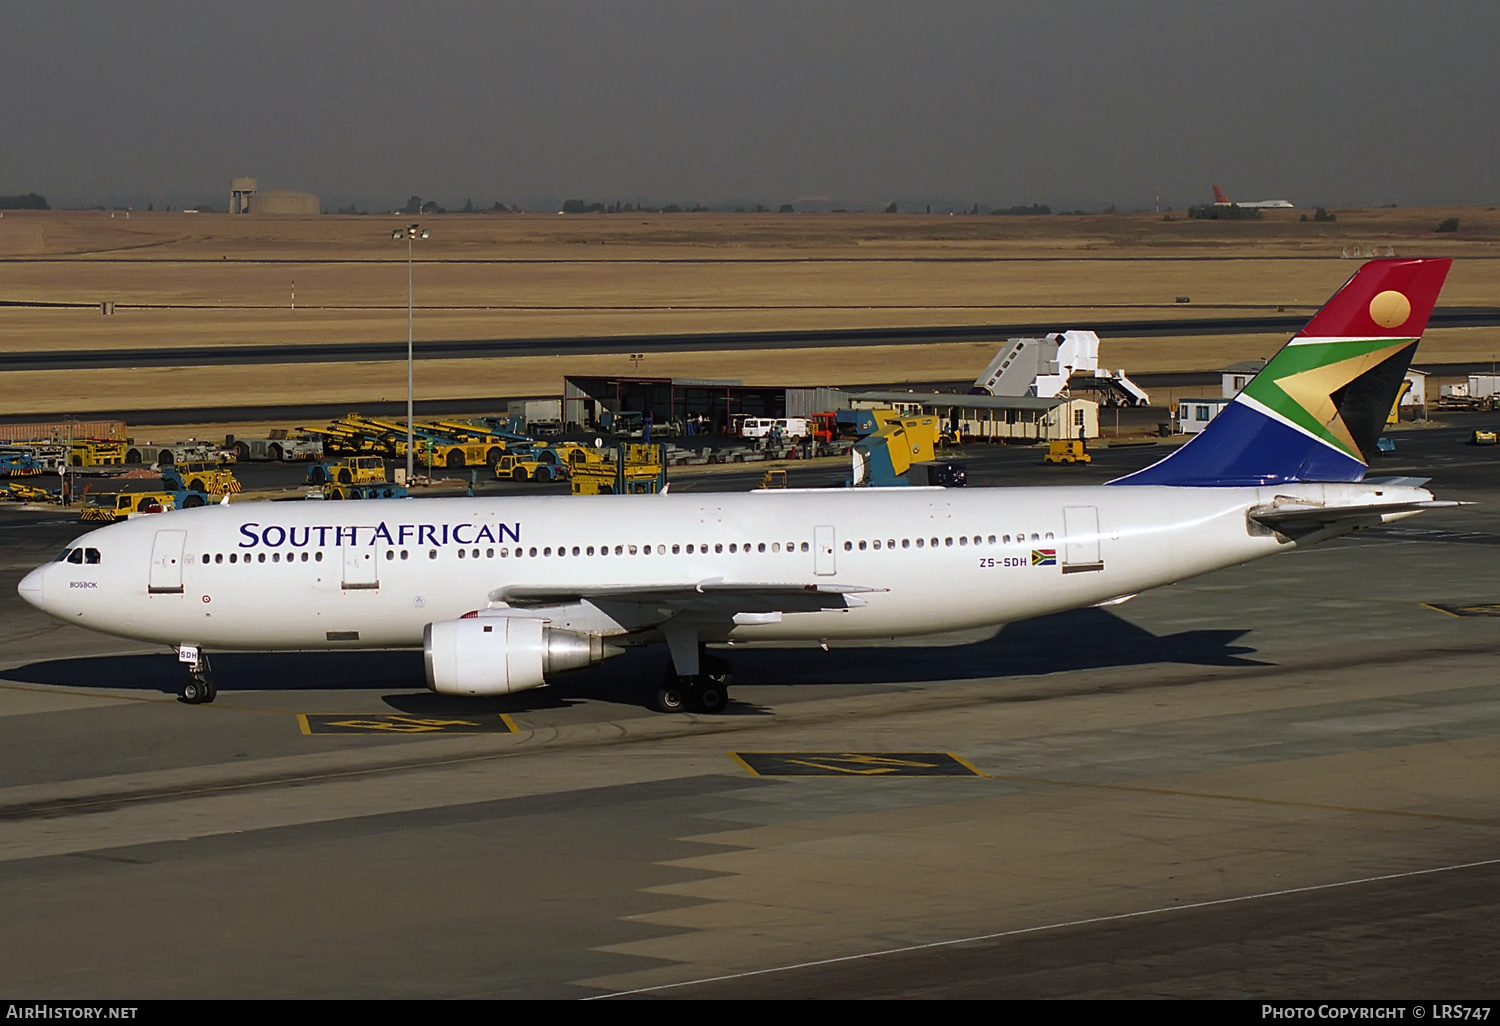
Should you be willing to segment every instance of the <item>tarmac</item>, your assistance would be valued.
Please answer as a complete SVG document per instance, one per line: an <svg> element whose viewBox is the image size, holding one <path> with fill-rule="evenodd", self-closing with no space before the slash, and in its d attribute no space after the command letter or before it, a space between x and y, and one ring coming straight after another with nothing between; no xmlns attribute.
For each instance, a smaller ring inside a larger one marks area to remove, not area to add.
<svg viewBox="0 0 1500 1026"><path fill-rule="evenodd" d="M663 715L649 708L665 654L647 649L507 699L461 702L424 691L420 653L217 655L218 702L192 708L174 700L181 670L170 653L56 623L19 602L13 584L85 528L56 514L0 508L0 611L10 636L0 668L0 992L43 998L312 997L1147 997L1436 1000L1493 993L1500 875L1500 448L1464 445L1474 427L1500 423L1492 414L1451 416L1450 426L1400 431L1371 476L1428 476L1438 497L1475 502L1146 593L1125 604L1009 624L994 639L956 647L730 651L737 677L725 715ZM975 458L970 485L1102 481L1151 461L1151 447L1098 450L1091 468L1042 468L1039 450L1006 446ZM673 489L749 488L761 471L683 478Z"/></svg>

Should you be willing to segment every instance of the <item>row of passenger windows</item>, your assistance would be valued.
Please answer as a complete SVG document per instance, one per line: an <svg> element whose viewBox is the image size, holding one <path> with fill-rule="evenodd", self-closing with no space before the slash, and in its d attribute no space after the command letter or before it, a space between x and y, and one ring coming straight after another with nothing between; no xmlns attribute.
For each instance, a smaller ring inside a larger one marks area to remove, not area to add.
<svg viewBox="0 0 1500 1026"><path fill-rule="evenodd" d="M943 537L905 539L899 540L899 547L903 549L928 547L932 548L960 546L1003 545L1012 544L1012 535L1003 535ZM843 547L845 551L873 549L880 550L883 546L888 549L898 548L898 541L894 539L856 541L846 540ZM1030 542L1049 541L1054 539L1053 532L1047 532L1043 536L1033 532L1029 536ZM1020 532L1014 539L1016 544L1025 544L1028 539L1026 534Z"/></svg>
<svg viewBox="0 0 1500 1026"><path fill-rule="evenodd" d="M594 546L516 547L456 549L459 559L579 557L668 554L668 545L655 543ZM844 551L951 547L1012 544L1012 536L1008 534L901 539L845 540ZM675 543L670 546L670 554L772 553L811 552L810 542L798 542L687 544ZM203 564L283 562L283 553L203 553ZM324 552L286 552L284 562L323 562ZM386 561L410 559L410 549L386 549ZM83 549L64 551L57 559L73 562L84 562ZM1030 542L1054 539L1053 532L1043 534L1029 534ZM88 562L98 563L98 550L89 549ZM1025 544L1029 536L1023 533L1014 536L1014 543ZM439 549L427 549L428 559L437 560Z"/></svg>
<svg viewBox="0 0 1500 1026"><path fill-rule="evenodd" d="M253 559L251 553L244 553L242 559L239 553L219 554L204 553L201 560L205 564L213 563L218 564L228 563L233 564L240 562L247 564L257 561L260 563L273 562L277 563L282 562L282 554L278 552L267 553L262 552L254 554L258 559ZM304 550L300 554L300 562L306 563L310 561L317 562L323 561L324 555L321 550L310 554ZM297 562L299 553L289 551L285 556L285 562L290 563Z"/></svg>

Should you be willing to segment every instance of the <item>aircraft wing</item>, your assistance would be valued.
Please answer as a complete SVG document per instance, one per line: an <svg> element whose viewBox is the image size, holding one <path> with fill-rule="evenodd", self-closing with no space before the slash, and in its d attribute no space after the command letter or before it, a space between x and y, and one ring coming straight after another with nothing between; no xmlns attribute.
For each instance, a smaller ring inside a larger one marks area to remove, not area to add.
<svg viewBox="0 0 1500 1026"><path fill-rule="evenodd" d="M693 617L733 616L738 613L786 613L857 607L866 604L858 595L883 589L842 585L782 583L729 583L716 579L681 585L611 585L572 587L513 585L499 588L489 594L491 600L518 607L562 605L586 600L595 604L627 603L659 607L668 616L687 614Z"/></svg>

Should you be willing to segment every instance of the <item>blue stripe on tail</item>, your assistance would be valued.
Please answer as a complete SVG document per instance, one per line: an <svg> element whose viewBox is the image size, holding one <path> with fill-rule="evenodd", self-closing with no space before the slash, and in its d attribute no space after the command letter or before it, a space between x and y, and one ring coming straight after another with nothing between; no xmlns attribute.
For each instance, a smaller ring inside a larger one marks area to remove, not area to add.
<svg viewBox="0 0 1500 1026"><path fill-rule="evenodd" d="M1203 431L1184 446L1146 469L1107 483L1114 485L1158 485L1204 487L1258 486L1300 481L1356 482L1362 479L1368 465L1310 436L1271 417L1239 400L1228 405Z"/></svg>

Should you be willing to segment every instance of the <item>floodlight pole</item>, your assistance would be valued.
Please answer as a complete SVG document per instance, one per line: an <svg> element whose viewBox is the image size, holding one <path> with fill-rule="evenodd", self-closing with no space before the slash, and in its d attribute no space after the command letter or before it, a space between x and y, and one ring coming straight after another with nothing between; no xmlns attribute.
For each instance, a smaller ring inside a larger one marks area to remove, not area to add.
<svg viewBox="0 0 1500 1026"><path fill-rule="evenodd" d="M408 367L406 478L409 487L414 475L414 381L413 368L414 364L413 349L413 243L418 238L427 239L431 233L417 224L410 224L406 228L393 231L392 238L398 240L404 237L408 243Z"/></svg>

